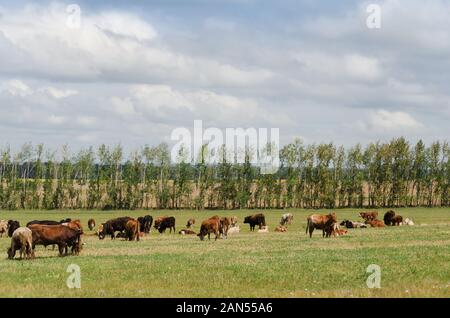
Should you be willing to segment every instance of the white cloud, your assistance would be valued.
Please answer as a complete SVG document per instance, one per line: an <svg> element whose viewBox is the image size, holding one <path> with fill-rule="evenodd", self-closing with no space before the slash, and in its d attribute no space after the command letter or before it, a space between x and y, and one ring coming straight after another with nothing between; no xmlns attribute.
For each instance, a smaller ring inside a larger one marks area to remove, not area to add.
<svg viewBox="0 0 450 318"><path fill-rule="evenodd" d="M64 116L60 116L54 115L53 114L48 118L48 122L53 125L60 125L65 123L66 122L66 118Z"/></svg>
<svg viewBox="0 0 450 318"><path fill-rule="evenodd" d="M357 123L358 126L363 129L368 129L372 131L376 131L380 133L396 131L416 129L423 127L423 124L418 121L409 114L405 112L399 111L389 111L382 109L374 111L369 112L369 118L367 122L359 121Z"/></svg>
<svg viewBox="0 0 450 318"><path fill-rule="evenodd" d="M345 65L348 73L358 79L362 79L371 80L378 79L382 74L378 60L374 58L365 57L357 54L353 54L355 55L350 55L345 57Z"/></svg>

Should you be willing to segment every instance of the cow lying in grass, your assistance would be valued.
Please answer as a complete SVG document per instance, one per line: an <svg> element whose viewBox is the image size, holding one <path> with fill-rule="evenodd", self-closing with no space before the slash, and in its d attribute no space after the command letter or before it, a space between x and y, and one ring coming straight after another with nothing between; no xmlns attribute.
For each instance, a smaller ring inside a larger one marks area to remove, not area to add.
<svg viewBox="0 0 450 318"><path fill-rule="evenodd" d="M374 211L375 212L360 212L360 217L364 219L366 222L367 223L369 221L376 220L378 216L378 212Z"/></svg>
<svg viewBox="0 0 450 318"><path fill-rule="evenodd" d="M366 224L368 224L372 227L384 227L385 225L383 221L376 219L374 220L366 221Z"/></svg>
<svg viewBox="0 0 450 318"><path fill-rule="evenodd" d="M340 224L341 226L345 226L347 228L367 228L367 225L361 222L357 222L348 220L343 220Z"/></svg>
<svg viewBox="0 0 450 318"><path fill-rule="evenodd" d="M182 235L196 235L197 233L189 229L183 229L179 231L179 234Z"/></svg>

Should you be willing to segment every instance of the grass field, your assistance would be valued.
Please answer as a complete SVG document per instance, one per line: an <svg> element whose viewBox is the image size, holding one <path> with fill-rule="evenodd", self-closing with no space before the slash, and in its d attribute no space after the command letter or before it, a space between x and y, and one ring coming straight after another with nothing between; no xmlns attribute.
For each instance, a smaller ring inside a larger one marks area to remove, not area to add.
<svg viewBox="0 0 450 318"><path fill-rule="evenodd" d="M241 233L224 240L201 241L195 236L183 236L176 234L161 234L153 232L138 242L129 242L118 239L112 241L108 238L101 241L87 229L87 220L92 217L99 223L114 217L127 215L134 217L149 214L153 216L172 215L176 217L178 230L184 227L188 218L193 217L198 221L194 229L198 231L201 220L216 214L223 216L237 215L241 222L246 215L256 212L243 210L235 211L116 211L112 212L94 211L0 211L0 219L17 219L23 225L33 219L50 219L59 220L66 217L81 219L85 229L83 240L86 244L79 256L57 257L57 250L40 246L36 247L36 258L30 261L6 260L6 250L10 243L10 238L0 238L0 297L450 297L450 209L396 209L397 214L414 219L415 226L361 229L352 229L347 236L324 239L317 230L311 240L305 233L306 216L314 212L310 210L290 210L294 215L294 221L287 233L250 233L248 226L240 223ZM381 268L381 289L369 289L366 285L367 276L366 269L369 264L378 264ZM81 289L70 289L66 286L67 268L72 263L81 266ZM283 210L265 210L266 220L271 230L277 224ZM347 218L358 221L357 210L337 210L338 221ZM385 210L379 210L381 217ZM323 213L328 211L313 211Z"/></svg>

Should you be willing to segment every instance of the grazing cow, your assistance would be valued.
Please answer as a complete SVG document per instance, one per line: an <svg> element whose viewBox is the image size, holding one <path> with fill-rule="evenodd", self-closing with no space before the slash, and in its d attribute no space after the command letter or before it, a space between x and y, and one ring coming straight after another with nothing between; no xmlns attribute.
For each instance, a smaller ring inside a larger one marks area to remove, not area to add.
<svg viewBox="0 0 450 318"><path fill-rule="evenodd" d="M168 217L169 216L164 216L160 217L157 217L154 221L154 227L157 231L158 230L161 223L164 219Z"/></svg>
<svg viewBox="0 0 450 318"><path fill-rule="evenodd" d="M183 229L179 231L179 234L184 235L196 235L197 233L191 230L187 229Z"/></svg>
<svg viewBox="0 0 450 318"><path fill-rule="evenodd" d="M190 218L187 222L186 226L189 230L195 223L195 219L194 218Z"/></svg>
<svg viewBox="0 0 450 318"><path fill-rule="evenodd" d="M158 229L159 233L164 233L168 227L170 229L170 233L172 233L172 228L174 233L175 233L175 218L173 217L167 217L163 219L159 225Z"/></svg>
<svg viewBox="0 0 450 318"><path fill-rule="evenodd" d="M403 223L403 225L413 226L414 224L413 220L408 218L406 218Z"/></svg>
<svg viewBox="0 0 450 318"><path fill-rule="evenodd" d="M230 219L231 227L235 227L237 224L238 220L237 216L232 216Z"/></svg>
<svg viewBox="0 0 450 318"><path fill-rule="evenodd" d="M376 219L374 220L366 221L366 224L368 224L372 227L384 227L385 225L383 221Z"/></svg>
<svg viewBox="0 0 450 318"><path fill-rule="evenodd" d="M90 231L91 229L91 231L95 228L96 224L95 220L92 218L88 220L88 227Z"/></svg>
<svg viewBox="0 0 450 318"><path fill-rule="evenodd" d="M215 240L217 240L220 234L220 218L217 216L215 216L203 221L201 225L200 232L196 235L199 237L202 242L207 234L210 241L210 234L213 233L215 234Z"/></svg>
<svg viewBox="0 0 450 318"><path fill-rule="evenodd" d="M293 215L290 213L285 213L287 214L283 214L280 221L280 225L283 226L292 224L293 219Z"/></svg>
<svg viewBox="0 0 450 318"><path fill-rule="evenodd" d="M98 236L100 240L104 239L106 235L110 235L112 240L113 239L115 238L115 232L121 232L125 231L125 228L128 221L132 219L133 218L127 217L120 217L118 218L112 219L107 221L106 223L102 223L102 227L100 232L99 230ZM99 229L100 230L100 226Z"/></svg>
<svg viewBox="0 0 450 318"><path fill-rule="evenodd" d="M392 210L387 211L384 215L384 218L383 218L385 225L392 225L392 220L395 216L395 212Z"/></svg>
<svg viewBox="0 0 450 318"><path fill-rule="evenodd" d="M234 226L229 228L228 233L226 234L230 235L231 233L231 235L236 234L240 232L240 227L236 225Z"/></svg>
<svg viewBox="0 0 450 318"><path fill-rule="evenodd" d="M325 236L325 232L328 228L333 226L337 221L336 214L335 212L334 212L327 215L323 215L315 214L308 216L307 220L306 233L307 235L309 230L310 239L312 236L312 232L313 234L314 229L321 229L322 231L323 237Z"/></svg>
<svg viewBox="0 0 450 318"><path fill-rule="evenodd" d="M255 214L250 216L245 217L244 222L244 224L249 224L250 226L250 230L253 231L254 231L256 225L258 225L260 230L264 226L266 226L264 214L260 213L259 214Z"/></svg>
<svg viewBox="0 0 450 318"><path fill-rule="evenodd" d="M277 232L287 232L287 227L282 225L278 225L275 229L274 231Z"/></svg>
<svg viewBox="0 0 450 318"><path fill-rule="evenodd" d="M8 223L8 237L12 237L13 232L20 227L20 223L17 221L13 220L9 220Z"/></svg>
<svg viewBox="0 0 450 318"><path fill-rule="evenodd" d="M24 256L29 259L35 255L32 251L32 232L29 228L25 227L20 227L13 232L11 242L11 247L7 249L8 258L12 260L15 256L17 250L20 250L20 260Z"/></svg>
<svg viewBox="0 0 450 318"><path fill-rule="evenodd" d="M391 219L391 221L393 226L399 226L403 223L403 219L402 216L398 215L397 215L395 216Z"/></svg>
<svg viewBox="0 0 450 318"><path fill-rule="evenodd" d="M0 237L3 237L4 232L5 233L7 234L8 228L8 222L4 220L0 220Z"/></svg>
<svg viewBox="0 0 450 318"><path fill-rule="evenodd" d="M55 244L58 245L59 252L59 256L63 256L65 250L65 255L67 255L67 247L72 247L72 254L78 255L80 251L81 239L80 237L82 233L82 231L78 229L74 229L60 224L58 225L48 225L34 224L27 227L32 231L32 235L33 239L32 246L33 254L36 245L42 245L46 246Z"/></svg>
<svg viewBox="0 0 450 318"><path fill-rule="evenodd" d="M360 212L360 216L366 221L369 221L377 219L378 215L378 212L376 211L372 212Z"/></svg>
<svg viewBox="0 0 450 318"><path fill-rule="evenodd" d="M139 217L138 220L140 229L140 233L141 232L148 234L150 232L152 223L153 223L153 217L149 215L147 215L143 217Z"/></svg>
<svg viewBox="0 0 450 318"><path fill-rule="evenodd" d="M340 223L341 226L345 226L347 228L367 228L367 225L363 223L359 222L356 222L348 220L345 220Z"/></svg>
<svg viewBox="0 0 450 318"><path fill-rule="evenodd" d="M140 225L138 221L133 219L131 219L126 223L125 227L125 231L126 237L129 241L133 241L134 240L138 241L140 240L140 236L139 231Z"/></svg>

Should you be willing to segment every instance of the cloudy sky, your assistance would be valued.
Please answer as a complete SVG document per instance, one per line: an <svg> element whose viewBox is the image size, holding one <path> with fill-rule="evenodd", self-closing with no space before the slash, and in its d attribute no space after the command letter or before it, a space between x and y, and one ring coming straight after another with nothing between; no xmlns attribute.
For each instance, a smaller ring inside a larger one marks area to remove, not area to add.
<svg viewBox="0 0 450 318"><path fill-rule="evenodd" d="M393 0L364 2L358 1L264 0L160 0L152 1L77 1L82 13L79 27L74 26L68 2L0 1L0 148L8 144L14 147L28 141L57 147L67 143L74 149L90 145L121 143L131 149L147 144L155 145L163 141L170 142L171 131L177 127L192 128L194 119L202 119L204 127L278 127L282 145L300 136L307 143L330 141L348 146L361 142L384 140L403 135L412 141L422 138L426 141L448 139L450 130L450 1ZM381 29L368 29L366 8L371 2L381 6Z"/></svg>

